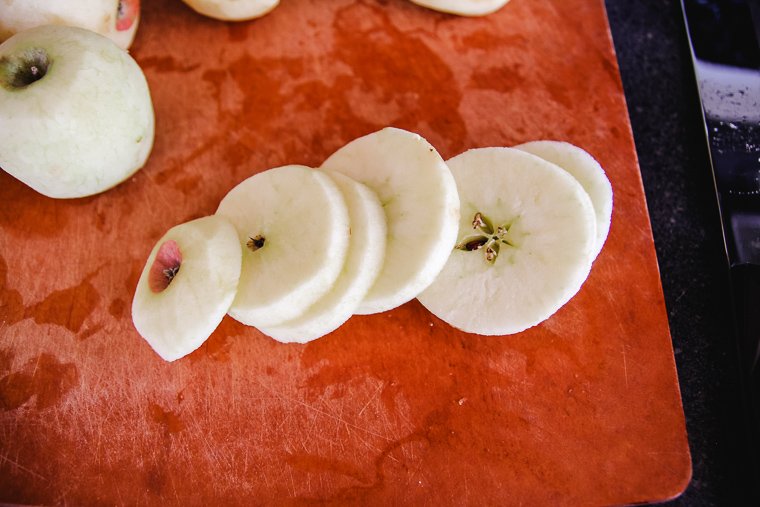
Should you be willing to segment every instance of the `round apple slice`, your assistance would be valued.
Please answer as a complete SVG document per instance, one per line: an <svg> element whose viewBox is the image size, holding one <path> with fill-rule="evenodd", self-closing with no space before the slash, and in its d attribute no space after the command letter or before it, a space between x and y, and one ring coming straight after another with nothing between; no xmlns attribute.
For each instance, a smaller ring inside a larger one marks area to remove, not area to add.
<svg viewBox="0 0 760 507"><path fill-rule="evenodd" d="M509 0L410 0L415 4L435 10L447 13L465 16L482 16L493 13L508 3Z"/></svg>
<svg viewBox="0 0 760 507"><path fill-rule="evenodd" d="M336 184L325 174L304 166L291 165L268 170L250 177L231 190L221 201L217 213L228 218L236 228L243 248L243 260L240 284L229 314L241 323L261 328L275 326L298 317L332 288L342 269L348 248L349 224L347 206Z"/></svg>
<svg viewBox="0 0 760 507"><path fill-rule="evenodd" d="M337 184L348 206L351 232L347 256L343 269L332 290L315 303L300 317L277 326L261 328L262 332L279 341L305 343L330 333L336 329L350 318L379 274L385 254L386 230L385 216L378 197L367 187L339 173L325 171Z"/></svg>
<svg viewBox="0 0 760 507"><path fill-rule="evenodd" d="M392 309L414 298L432 282L443 267L456 240L459 215L459 200L455 181L448 167L434 148L419 135L396 128L387 128L352 141L337 151L324 162L321 168L344 174L366 185L376 192L384 208L388 231L384 264L376 281L357 310L357 314L372 314Z"/></svg>
<svg viewBox="0 0 760 507"><path fill-rule="evenodd" d="M589 273L596 236L594 210L588 195L572 176L557 166L523 151L507 148L483 148L468 151L448 161L460 192L462 212L458 242L443 270L434 283L418 296L419 301L436 316L455 327L467 332L485 335L502 335L516 333L535 325L550 317L577 292Z"/></svg>
<svg viewBox="0 0 760 507"><path fill-rule="evenodd" d="M557 141L542 140L525 143L514 147L515 148L535 155L562 168L572 175L581 185L588 194L594 207L597 225L597 235L593 257L596 257L601 250L606 240L610 227L613 202L613 194L611 185L602 167L588 152L570 143Z"/></svg>
<svg viewBox="0 0 760 507"><path fill-rule="evenodd" d="M231 21L240 21L260 17L268 13L272 10L279 4L279 0L183 0L187 5L200 14L220 20Z"/></svg>
<svg viewBox="0 0 760 507"><path fill-rule="evenodd" d="M172 228L158 241L150 254L137 286L132 305L132 318L136 329L157 353L166 361L174 361L197 349L217 327L228 310L235 296L241 269L241 250L236 230L224 217L210 216L191 221Z"/></svg>

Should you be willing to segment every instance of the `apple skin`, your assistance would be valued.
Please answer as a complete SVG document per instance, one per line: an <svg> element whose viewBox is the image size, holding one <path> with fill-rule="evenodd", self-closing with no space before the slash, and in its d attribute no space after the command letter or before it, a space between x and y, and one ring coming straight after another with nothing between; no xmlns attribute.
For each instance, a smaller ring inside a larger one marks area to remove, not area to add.
<svg viewBox="0 0 760 507"><path fill-rule="evenodd" d="M0 168L46 196L57 198L75 198L99 193L124 181L144 165L152 148L154 136L154 113L149 89L142 71L135 61L109 39L88 30L65 26L43 26L14 35L0 46ZM46 53L49 63L43 77L25 86L13 87L9 71L18 60L35 52Z"/></svg>
<svg viewBox="0 0 760 507"><path fill-rule="evenodd" d="M111 39L123 49L128 49L134 40L140 17L140 0L65 0L0 0L0 43L19 32L42 25L64 25L80 27L99 33Z"/></svg>

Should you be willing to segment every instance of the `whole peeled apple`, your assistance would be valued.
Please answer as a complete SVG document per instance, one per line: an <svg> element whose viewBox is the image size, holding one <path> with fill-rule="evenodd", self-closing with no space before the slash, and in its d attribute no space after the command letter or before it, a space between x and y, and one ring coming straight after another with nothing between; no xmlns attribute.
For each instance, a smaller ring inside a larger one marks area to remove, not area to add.
<svg viewBox="0 0 760 507"><path fill-rule="evenodd" d="M0 0L0 43L19 32L42 25L64 25L80 27L99 33L111 39L123 49L129 48L135 36L140 16L140 0Z"/></svg>
<svg viewBox="0 0 760 507"><path fill-rule="evenodd" d="M66 26L42 26L15 35L0 45L0 168L46 196L58 198L75 198L99 193L125 180L145 164L153 144L154 134L154 114L148 85L140 68L132 58L109 39L88 30Z"/></svg>

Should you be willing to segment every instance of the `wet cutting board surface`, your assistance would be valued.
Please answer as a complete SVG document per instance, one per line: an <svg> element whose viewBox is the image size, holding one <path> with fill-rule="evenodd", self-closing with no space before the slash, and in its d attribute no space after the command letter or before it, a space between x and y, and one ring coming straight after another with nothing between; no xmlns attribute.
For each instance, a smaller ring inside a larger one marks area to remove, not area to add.
<svg viewBox="0 0 760 507"><path fill-rule="evenodd" d="M132 53L144 69L152 91L157 120L156 144L148 165L127 182L102 195L67 202L43 198L2 172L0 181L0 501L26 503L114 504L303 503L314 501L367 504L540 504L595 505L663 500L678 494L687 484L691 469L673 355L649 222L623 93L601 0L513 1L495 15L473 20L435 13L400 0L288 0L261 20L233 25L198 16L177 1L144 2L142 23ZM552 318L531 330L509 337L480 337L453 330L414 301L388 313L353 318L337 331L308 345L282 345L227 318L202 348L176 363L164 363L137 334L130 321L131 296L152 245L174 224L212 213L227 191L253 173L291 162L316 166L347 141L389 125L419 132L447 158L473 147L511 145L545 137L573 142L591 152L607 171L616 196L610 236L581 291Z"/></svg>

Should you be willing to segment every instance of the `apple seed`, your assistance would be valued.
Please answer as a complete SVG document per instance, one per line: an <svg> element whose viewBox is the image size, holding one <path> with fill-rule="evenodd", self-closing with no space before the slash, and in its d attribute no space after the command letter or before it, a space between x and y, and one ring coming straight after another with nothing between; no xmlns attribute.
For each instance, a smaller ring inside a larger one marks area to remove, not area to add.
<svg viewBox="0 0 760 507"><path fill-rule="evenodd" d="M466 251L474 251L485 247L484 254L485 259L489 264L493 265L500 251L500 242L511 246L515 246L507 240L505 236L509 231L511 224L500 225L494 230L491 220L480 212L476 212L472 221L473 229L477 230L480 234L467 237L453 248Z"/></svg>
<svg viewBox="0 0 760 507"><path fill-rule="evenodd" d="M454 247L461 250L472 251L477 250L481 248L488 242L488 238L484 236L472 236L467 238L466 238L460 243Z"/></svg>
<svg viewBox="0 0 760 507"><path fill-rule="evenodd" d="M478 229L487 234L493 234L493 227L489 219L483 215L478 211L474 216L472 223L473 229Z"/></svg>

